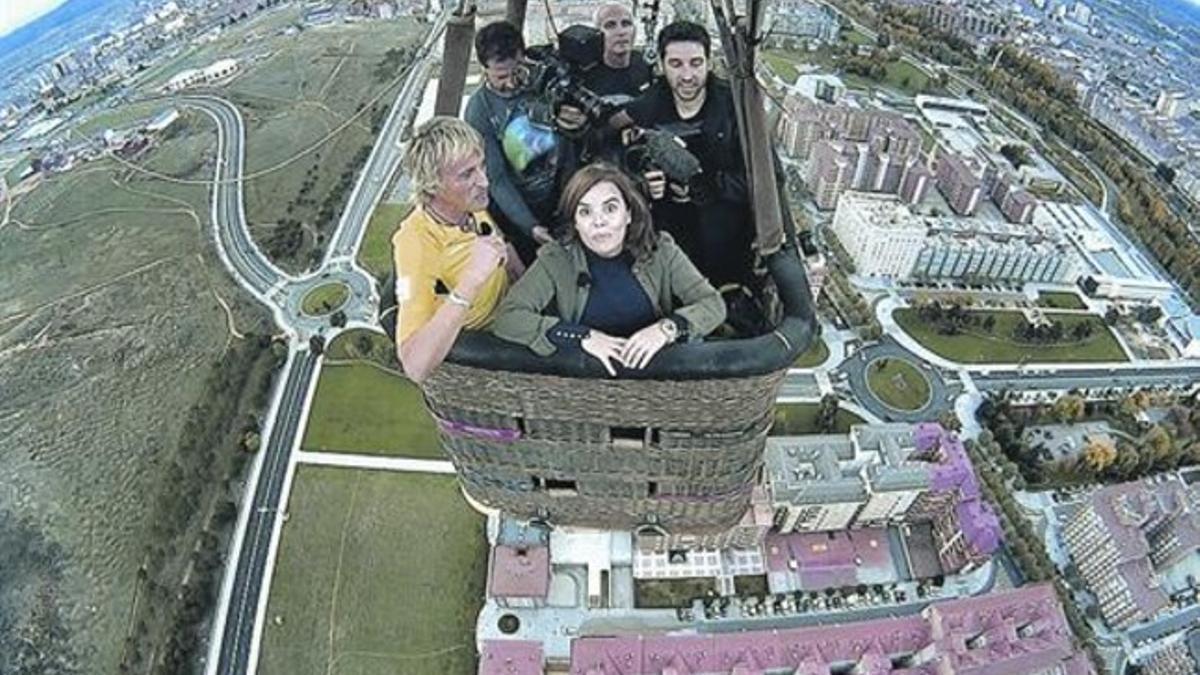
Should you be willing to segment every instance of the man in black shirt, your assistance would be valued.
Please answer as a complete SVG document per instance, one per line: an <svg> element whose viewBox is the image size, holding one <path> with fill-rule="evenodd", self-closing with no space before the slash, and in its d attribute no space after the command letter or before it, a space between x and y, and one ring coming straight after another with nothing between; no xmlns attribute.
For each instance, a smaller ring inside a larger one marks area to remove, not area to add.
<svg viewBox="0 0 1200 675"><path fill-rule="evenodd" d="M636 25L632 14L627 4L610 2L601 6L596 13L596 27L604 34L604 49L603 62L590 70L584 75L584 85L593 92L617 104L624 104L636 97L651 80L652 72L641 51L633 48L636 37Z"/></svg>
<svg viewBox="0 0 1200 675"><path fill-rule="evenodd" d="M664 27L659 34L657 48L663 75L613 119L616 127L632 125L669 131L679 137L700 162L702 173L687 186L669 185L665 190L653 188L655 225L671 234L715 287L734 282L749 286L753 283L751 246L754 234L747 180L732 92L728 84L710 74L711 39L703 26L681 20Z"/></svg>

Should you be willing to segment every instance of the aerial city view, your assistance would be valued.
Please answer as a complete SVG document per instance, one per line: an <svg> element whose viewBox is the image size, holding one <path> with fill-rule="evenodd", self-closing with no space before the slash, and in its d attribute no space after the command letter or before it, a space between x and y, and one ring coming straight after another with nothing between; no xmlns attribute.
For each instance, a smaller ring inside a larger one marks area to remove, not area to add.
<svg viewBox="0 0 1200 675"><path fill-rule="evenodd" d="M21 0L0 6L0 675L878 675L1200 675L1200 0Z"/></svg>

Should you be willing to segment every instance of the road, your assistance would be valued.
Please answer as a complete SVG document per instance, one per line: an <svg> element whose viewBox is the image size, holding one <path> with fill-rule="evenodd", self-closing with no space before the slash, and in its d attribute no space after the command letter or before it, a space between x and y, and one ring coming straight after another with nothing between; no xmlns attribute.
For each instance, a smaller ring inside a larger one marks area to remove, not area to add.
<svg viewBox="0 0 1200 675"><path fill-rule="evenodd" d="M212 217L219 244L218 249L236 277L261 300L265 299L272 288L286 280L288 276L268 260L251 237L245 224L242 176L244 172L244 125L237 107L217 97L187 97L186 103L201 110L214 119L218 129L218 152L214 177Z"/></svg>
<svg viewBox="0 0 1200 675"><path fill-rule="evenodd" d="M320 357L309 350L309 338L317 334L331 340L341 329L330 326L327 317L308 316L300 310L302 298L312 287L337 281L351 287L350 298L343 307L348 319L345 328L375 327L378 302L372 279L354 260L371 213L402 158L399 141L412 121L432 65L439 56L435 48L449 16L444 11L434 22L416 61L412 64L347 205L320 269L299 278L285 273L271 263L252 240L245 218L241 177L244 173L244 125L240 114L230 102L211 96L188 96L181 101L210 115L217 124L219 148L212 193L212 213L217 249L236 281L273 311L276 322L290 335L290 356L272 404L269 428L265 429L264 453L256 475L251 477L239 520L239 543L235 543L236 562L227 568L205 671L209 675L242 675L256 671L257 616L264 597L264 585L270 577L268 562L276 530L291 453L297 446L307 397L319 369Z"/></svg>
<svg viewBox="0 0 1200 675"><path fill-rule="evenodd" d="M300 422L305 398L310 387L318 357L308 350L298 350L287 369L274 424L265 451L266 455L249 503L250 511L234 576L232 599L224 626L217 673L247 673L256 618L269 544L274 528L287 466Z"/></svg>

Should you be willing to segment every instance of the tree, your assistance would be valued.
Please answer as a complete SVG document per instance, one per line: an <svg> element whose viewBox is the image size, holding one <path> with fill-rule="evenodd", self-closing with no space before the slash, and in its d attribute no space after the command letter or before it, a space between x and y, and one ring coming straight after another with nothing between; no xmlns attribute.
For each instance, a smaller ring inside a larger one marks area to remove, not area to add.
<svg viewBox="0 0 1200 675"><path fill-rule="evenodd" d="M1156 175L1167 183L1173 183L1176 177L1176 170L1168 165L1164 162L1159 162L1155 168Z"/></svg>
<svg viewBox="0 0 1200 675"><path fill-rule="evenodd" d="M838 411L838 399L835 394L829 393L822 397L819 404L817 419L817 426L818 430L824 433L831 433L834 429L836 425L836 419Z"/></svg>
<svg viewBox="0 0 1200 675"><path fill-rule="evenodd" d="M1156 424L1148 431L1143 439L1146 447L1158 458L1164 458L1169 455L1172 448L1172 444L1171 437L1162 426Z"/></svg>
<svg viewBox="0 0 1200 675"><path fill-rule="evenodd" d="M1114 442L1108 437L1089 437L1083 451L1083 456L1086 466L1095 474L1101 473L1116 459L1117 453Z"/></svg>
<svg viewBox="0 0 1200 675"><path fill-rule="evenodd" d="M1072 394L1064 394L1054 403L1053 410L1055 416L1060 422L1067 423L1073 423L1082 419L1085 411L1085 400L1080 396Z"/></svg>

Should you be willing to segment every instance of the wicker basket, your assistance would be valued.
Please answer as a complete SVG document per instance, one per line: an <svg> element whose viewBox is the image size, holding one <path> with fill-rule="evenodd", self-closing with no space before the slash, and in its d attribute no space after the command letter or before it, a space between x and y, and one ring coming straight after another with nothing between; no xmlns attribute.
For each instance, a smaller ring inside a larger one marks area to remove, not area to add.
<svg viewBox="0 0 1200 675"><path fill-rule="evenodd" d="M465 492L477 502L522 518L538 518L555 524L621 529L653 524L672 532L715 532L732 526L745 514L759 471L778 391L788 367L813 338L815 325L802 268L794 250L786 249L767 260L786 314L775 332L753 338L671 346L658 355L650 368L609 378L592 358L578 352L541 358L526 349L483 334L464 333L449 357L423 385L427 407L437 423L443 447L455 465Z"/></svg>

